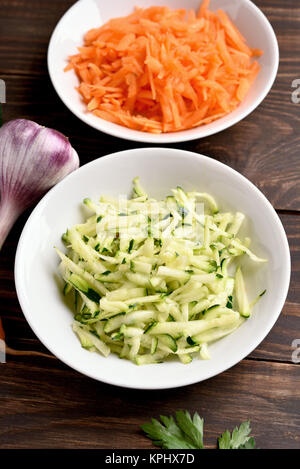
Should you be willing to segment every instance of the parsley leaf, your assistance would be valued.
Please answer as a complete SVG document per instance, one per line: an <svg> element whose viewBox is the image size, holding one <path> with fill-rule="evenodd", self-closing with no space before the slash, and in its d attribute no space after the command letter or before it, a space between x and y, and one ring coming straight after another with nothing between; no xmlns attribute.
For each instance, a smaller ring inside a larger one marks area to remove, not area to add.
<svg viewBox="0 0 300 469"><path fill-rule="evenodd" d="M152 423L147 423L141 426L142 429L150 439L152 439L154 444L165 449L203 449L203 418L202 420L196 412L192 420L188 411L178 411L176 414L176 422L172 416L171 417L161 416L160 418L163 424L161 424L157 419L152 419Z"/></svg>
<svg viewBox="0 0 300 469"><path fill-rule="evenodd" d="M232 431L232 436L228 430L225 431L218 440L219 449L255 449L255 442L253 438L249 436L251 429L249 421L246 421L241 424L239 428L237 427Z"/></svg>
<svg viewBox="0 0 300 469"><path fill-rule="evenodd" d="M255 441L253 437L250 437L248 441L243 445L242 445L237 449L257 449L256 446L256 445Z"/></svg>
<svg viewBox="0 0 300 469"><path fill-rule="evenodd" d="M231 441L231 435L229 431L230 430L226 430L221 436L218 440L218 445L219 449L231 449L230 445Z"/></svg>
<svg viewBox="0 0 300 469"><path fill-rule="evenodd" d="M176 412L175 417L160 416L161 423L158 419L152 419L150 423L146 423L141 426L147 437L151 439L155 445L165 449L203 449L203 427L204 421L196 412L192 418L188 411L180 410ZM218 440L218 449L256 449L255 439L249 436L251 431L250 422L245 420L240 426L235 428L231 434L229 430L225 431Z"/></svg>
<svg viewBox="0 0 300 469"><path fill-rule="evenodd" d="M176 411L176 417L178 424L181 429L192 441L196 448L203 449L203 426L204 420L200 418L197 413L194 414L193 421L188 411Z"/></svg>

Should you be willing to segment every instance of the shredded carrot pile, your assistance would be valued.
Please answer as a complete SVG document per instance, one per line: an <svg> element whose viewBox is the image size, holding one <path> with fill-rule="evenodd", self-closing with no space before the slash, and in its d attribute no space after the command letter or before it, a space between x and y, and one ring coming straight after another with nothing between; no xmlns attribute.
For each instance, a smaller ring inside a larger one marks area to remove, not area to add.
<svg viewBox="0 0 300 469"><path fill-rule="evenodd" d="M241 34L223 10L209 11L209 0L204 0L197 14L193 11L183 9L171 10L167 7L152 7L145 9L138 8L127 17L115 18L98 28L90 30L85 36L85 43L83 47L78 47L79 53L69 58L69 63L65 70L75 69L81 83L78 88L87 106L87 110L104 119L134 129L153 133L172 132L191 128L209 123L231 112L244 100L260 69L258 62L252 58L261 55L263 51L250 48Z"/></svg>

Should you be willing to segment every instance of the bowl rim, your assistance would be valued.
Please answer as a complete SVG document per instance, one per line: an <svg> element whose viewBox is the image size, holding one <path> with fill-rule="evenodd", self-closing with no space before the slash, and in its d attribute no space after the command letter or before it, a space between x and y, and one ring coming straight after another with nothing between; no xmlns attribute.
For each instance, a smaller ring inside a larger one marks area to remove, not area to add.
<svg viewBox="0 0 300 469"><path fill-rule="evenodd" d="M59 80L55 80L54 69L55 66L53 58L55 54L54 44L56 37L65 18L72 14L77 7L88 0L77 0L77 2L68 9L59 20L52 33L49 43L47 55L47 62L48 72L53 86L60 99L69 110L84 123L93 128L108 135L126 140L154 144L163 144L184 142L208 137L227 129L233 126L248 116L259 106L269 93L275 81L278 72L279 64L279 47L276 35L271 24L266 16L259 7L254 4L252 0L241 0L247 4L260 16L269 35L272 41L275 55L275 64L263 89L256 99L243 111L227 122L222 121L231 114L214 121L219 123L219 125L206 131L203 135L198 135L195 129L202 129L206 127L205 125L191 129L176 132L164 133L157 135L127 128L118 124L112 124L111 128L106 128L102 121L106 123L109 122L99 117L97 122L90 122L90 113L85 114L77 108L76 104L69 102L60 89Z"/></svg>
<svg viewBox="0 0 300 469"><path fill-rule="evenodd" d="M14 273L17 296L24 316L29 325L42 344L57 358L74 370L84 375L104 383L121 387L135 389L148 390L169 389L182 387L204 381L220 374L236 365L252 352L265 338L273 327L281 313L284 306L289 289L291 273L291 256L287 236L281 220L272 205L262 192L249 180L237 171L227 165L207 156L185 150L161 147L148 147L126 150L112 153L96 159L82 166L67 176L49 191L39 202L33 210L25 224L18 243L15 259ZM213 166L215 165L239 178L247 186L250 191L254 191L265 207L270 213L274 222L274 228L279 232L285 254L281 268L285 270L284 277L284 282L279 296L276 300L276 313L270 318L266 327L261 330L257 334L247 345L243 353L239 355L237 360L235 355L231 358L225 366L215 367L203 377L198 377L194 375L192 379L188 379L175 385L160 385L154 382L154 385L133 384L120 381L116 377L101 379L95 373L87 372L82 365L75 364L55 352L55 348L46 338L41 339L38 329L31 317L30 310L26 307L28 306L22 280L23 244L25 237L31 226L31 222L40 209L43 208L55 192L67 181L78 175L78 172L86 171L86 167L98 166L100 160L114 159L121 156L125 158L142 151L146 155L152 151L159 152L172 153L172 157L177 158L182 158L187 154L191 157L197 159L199 162L204 161Z"/></svg>

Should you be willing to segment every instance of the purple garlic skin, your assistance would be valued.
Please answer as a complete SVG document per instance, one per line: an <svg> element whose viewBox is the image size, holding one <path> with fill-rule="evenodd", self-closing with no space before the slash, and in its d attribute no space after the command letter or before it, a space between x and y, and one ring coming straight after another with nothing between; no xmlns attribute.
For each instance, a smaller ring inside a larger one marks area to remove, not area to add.
<svg viewBox="0 0 300 469"><path fill-rule="evenodd" d="M53 186L70 173L79 167L79 158L77 153L72 147L68 139L58 131L41 126L35 122L23 119L17 119L4 124L0 130L0 249L13 224L22 212L39 199Z"/></svg>

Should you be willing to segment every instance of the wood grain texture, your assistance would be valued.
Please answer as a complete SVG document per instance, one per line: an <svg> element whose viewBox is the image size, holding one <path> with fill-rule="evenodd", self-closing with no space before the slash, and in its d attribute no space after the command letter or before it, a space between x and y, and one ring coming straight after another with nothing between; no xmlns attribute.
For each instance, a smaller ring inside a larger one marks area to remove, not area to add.
<svg viewBox="0 0 300 469"><path fill-rule="evenodd" d="M55 26L60 18L75 2L74 0L51 0L51 3L43 0L0 0L1 14L0 45L1 62L0 67L0 73L7 73L36 75L47 74L45 53L47 48L49 39ZM265 13L272 25L278 38L281 52L281 62L292 66L291 71L295 73L299 72L299 63L296 59L296 54L300 49L299 28L300 6L298 0L253 0L255 4Z"/></svg>
<svg viewBox="0 0 300 469"><path fill-rule="evenodd" d="M271 92L259 108L244 120L232 128L205 139L171 146L209 155L241 172L258 186L279 212L288 236L292 255L292 273L290 289L286 304L275 326L260 346L238 365L217 377L189 387L167 391L144 392L111 387L84 377L62 364L45 349L28 326L20 309L15 291L13 272L17 242L30 210L23 215L12 230L0 254L0 312L6 333L8 347L7 364L0 364L0 448L151 448L151 442L143 437L138 426L156 415L173 413L180 408L199 412L206 420L206 445L215 448L217 436L227 428L232 428L249 417L260 448L300 448L300 368L292 362L292 341L300 336L300 110L300 105L291 103L292 80L300 77L300 4L298 0L257 0L256 3L270 19L279 40L281 58L278 76ZM75 1L68 0L0 0L0 77L7 83L7 102L3 110L4 122L21 116L57 129L69 136L73 145L79 152L82 164L108 153L144 145L116 139L88 127L72 115L58 98L47 75L46 54L50 35L59 18Z"/></svg>
<svg viewBox="0 0 300 469"><path fill-rule="evenodd" d="M1 17L0 38L0 53L1 57L0 68L0 74L6 73L38 75L47 75L46 55L49 39L56 24L65 11L75 3L74 0L52 0L49 2L41 0L0 0Z"/></svg>
<svg viewBox="0 0 300 469"><path fill-rule="evenodd" d="M151 442L144 437L138 426L155 416L172 414L175 410L183 407L192 412L197 411L205 418L205 444L209 447L215 447L218 436L227 428L231 428L250 417L254 435L260 448L300 448L299 424L300 376L297 367L285 364L259 362L246 360L219 376L206 382L174 390L152 392L129 390L113 387L85 378L58 362L41 361L37 364L30 359L21 358L5 364L1 377L0 397L1 403L0 430L0 448L7 448L123 448L151 448Z"/></svg>

